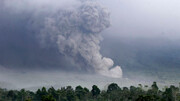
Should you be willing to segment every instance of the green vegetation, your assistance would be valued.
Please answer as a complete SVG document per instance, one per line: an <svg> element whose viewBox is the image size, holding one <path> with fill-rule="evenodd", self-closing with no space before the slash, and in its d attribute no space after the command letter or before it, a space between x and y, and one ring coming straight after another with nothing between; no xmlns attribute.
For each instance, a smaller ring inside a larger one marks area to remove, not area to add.
<svg viewBox="0 0 180 101"><path fill-rule="evenodd" d="M70 86L60 88L62 89L57 89L57 90L52 87L47 89L44 87L43 87L35 92L30 91L23 89L19 90L21 91L16 90L12 90L0 89L0 101L180 101L180 88L176 87L172 85L169 87L167 87L163 90L159 90L158 86L157 86L156 82L153 82L152 86L148 89L144 90L142 85L140 83L138 87L133 86L120 88L117 83L113 83L108 86L107 90L102 90L102 91L95 85L93 85L91 90L78 86L74 89ZM147 84L143 87L148 88Z"/></svg>

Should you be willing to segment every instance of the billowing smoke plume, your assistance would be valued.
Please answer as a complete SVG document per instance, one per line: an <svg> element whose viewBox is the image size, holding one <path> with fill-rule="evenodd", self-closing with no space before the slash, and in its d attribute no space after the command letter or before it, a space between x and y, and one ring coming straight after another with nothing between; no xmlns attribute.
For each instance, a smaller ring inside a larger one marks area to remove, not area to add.
<svg viewBox="0 0 180 101"><path fill-rule="evenodd" d="M54 7L52 11L48 9L47 9L34 13L28 24L29 34L31 32L35 33L36 37L40 40L40 44L45 48L52 47L50 46L57 47L59 51L59 52L65 56L66 57L72 58L74 62L80 66L80 69L85 69L86 71L93 72L109 77L120 78L122 77L122 71L120 67L121 66L117 66L113 67L114 63L112 59L105 57L103 57L100 53L100 48L99 44L102 39L100 33L102 31L110 26L110 15L108 11L103 7L96 2L92 1L86 1L80 0L82 1L78 1L77 5L66 9L58 6Z"/></svg>
<svg viewBox="0 0 180 101"><path fill-rule="evenodd" d="M106 28L110 26L109 15L110 15L108 11L99 5L95 2L86 1L81 4L77 9L68 11L66 10L60 10L51 16L46 18L44 23L45 25L43 29L41 29L41 37L43 41L49 40L53 43L57 44L60 53L71 57L75 59L77 58L75 57L80 57L84 60L87 67L82 67L87 69L91 67L95 70L94 71L104 76L117 77L117 78L122 76L122 72L120 66L112 67L114 63L112 59L104 57L99 52L100 48L99 44L101 40L100 34L99 33Z"/></svg>

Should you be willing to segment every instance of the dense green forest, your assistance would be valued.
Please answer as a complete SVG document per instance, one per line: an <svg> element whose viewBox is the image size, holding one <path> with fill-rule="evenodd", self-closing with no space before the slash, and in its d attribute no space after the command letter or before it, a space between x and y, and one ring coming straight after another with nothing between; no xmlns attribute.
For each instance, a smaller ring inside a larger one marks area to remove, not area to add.
<svg viewBox="0 0 180 101"><path fill-rule="evenodd" d="M156 82L152 82L154 83L149 87L147 85L143 86L140 83L138 87L133 86L120 88L117 83L110 83L112 84L108 85L107 90L100 90L97 85L93 85L91 90L85 87L77 86L74 90L71 86L63 87L60 89L56 89L52 87L48 88L43 87L34 92L23 89L19 90L14 90L0 89L0 101L180 101L180 88L172 85L169 87L165 87L164 89L160 90L157 85Z"/></svg>

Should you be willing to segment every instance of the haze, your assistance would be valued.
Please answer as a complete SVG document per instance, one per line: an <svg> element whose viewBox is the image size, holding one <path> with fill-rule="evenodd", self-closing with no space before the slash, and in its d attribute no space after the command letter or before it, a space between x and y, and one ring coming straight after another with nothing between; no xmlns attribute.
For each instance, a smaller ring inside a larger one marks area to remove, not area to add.
<svg viewBox="0 0 180 101"><path fill-rule="evenodd" d="M69 85L75 86L77 85L81 85L89 87L94 84L98 85L103 89L105 85L112 82L116 82L122 86L137 85L138 83L149 84L153 81L157 81L161 86L173 84L177 85L180 75L180 45L178 44L180 40L180 1L176 0L65 0L33 0L29 1L23 0L2 0L0 3L0 81L0 87L13 88L25 88L33 90L41 86L54 86L59 87Z"/></svg>

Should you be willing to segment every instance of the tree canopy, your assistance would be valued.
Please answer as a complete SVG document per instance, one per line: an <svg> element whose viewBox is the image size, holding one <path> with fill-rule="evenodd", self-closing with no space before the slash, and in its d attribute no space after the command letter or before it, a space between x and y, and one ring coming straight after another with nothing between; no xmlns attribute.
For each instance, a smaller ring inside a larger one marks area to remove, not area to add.
<svg viewBox="0 0 180 101"><path fill-rule="evenodd" d="M43 87L35 92L23 89L19 90L9 90L0 88L0 101L180 101L180 88L176 87L173 85L172 85L169 87L167 87L163 90L159 90L158 86L156 82L152 82L154 83L150 86L150 89L146 84L144 87L141 85L140 85L137 87L133 86L120 88L117 83L111 83L107 88L107 90L100 90L98 86L97 85L93 85L91 90L88 89L88 88L80 86L80 85L76 87L74 89L70 86L59 88L61 89L56 89L53 87L48 88L44 87ZM149 89L143 89L146 88L148 88Z"/></svg>

